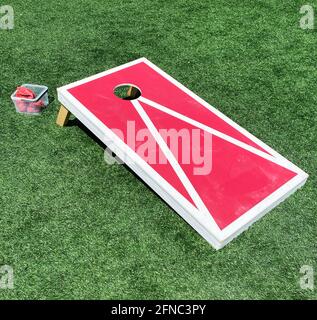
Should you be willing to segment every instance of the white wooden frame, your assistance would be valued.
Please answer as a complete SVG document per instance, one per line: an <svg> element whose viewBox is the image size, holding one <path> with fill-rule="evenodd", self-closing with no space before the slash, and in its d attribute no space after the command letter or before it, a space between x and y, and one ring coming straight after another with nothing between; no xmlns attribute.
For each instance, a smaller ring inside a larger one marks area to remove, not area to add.
<svg viewBox="0 0 317 320"><path fill-rule="evenodd" d="M246 229L254 222L260 218L286 198L305 183L308 176L304 171L299 168L240 126L192 92L145 58L141 58L131 62L59 88L58 89L58 100L73 114L92 132L103 142L160 196L185 220L203 237L216 249L220 249L235 237ZM184 197L163 178L133 150L128 146L109 128L104 124L73 96L67 90L82 84L134 65L143 62L153 69L197 101L261 147L275 157L277 162L289 169L296 172L296 176L274 192L222 230L214 223L214 221L201 212Z"/></svg>

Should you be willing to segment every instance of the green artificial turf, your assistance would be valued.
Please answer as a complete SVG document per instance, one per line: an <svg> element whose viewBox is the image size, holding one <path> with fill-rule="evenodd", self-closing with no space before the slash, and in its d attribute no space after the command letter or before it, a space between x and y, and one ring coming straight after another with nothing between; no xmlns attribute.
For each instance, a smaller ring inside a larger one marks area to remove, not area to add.
<svg viewBox="0 0 317 320"><path fill-rule="evenodd" d="M311 265L317 274L317 212L316 179L317 159L316 30L302 30L299 25L301 1L271 0L233 0L117 1L89 0L23 1L9 0L15 11L15 28L10 31L0 31L0 266L6 264L14 268L14 290L0 289L0 299L302 299L317 298L317 290L302 290L299 285L301 265ZM66 128L56 127L55 120L59 106L55 88L143 56L146 57L207 101L310 174L306 185L223 249L217 252L154 193L124 166L105 164L103 147L74 121ZM10 100L11 92L22 83L47 84L52 102L47 110L38 118L17 114Z"/></svg>

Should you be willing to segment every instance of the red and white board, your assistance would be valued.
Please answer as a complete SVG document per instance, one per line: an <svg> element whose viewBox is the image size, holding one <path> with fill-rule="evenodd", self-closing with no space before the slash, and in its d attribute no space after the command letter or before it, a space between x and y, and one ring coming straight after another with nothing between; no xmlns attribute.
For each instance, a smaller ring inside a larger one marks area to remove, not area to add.
<svg viewBox="0 0 317 320"><path fill-rule="evenodd" d="M210 105L145 58L134 61L65 86L58 89L59 101L116 154L202 236L217 250L222 247L306 182L308 175L296 166ZM115 88L124 84L133 85L141 90L141 96L134 100L123 100L114 95ZM172 139L175 143L172 149Z"/></svg>

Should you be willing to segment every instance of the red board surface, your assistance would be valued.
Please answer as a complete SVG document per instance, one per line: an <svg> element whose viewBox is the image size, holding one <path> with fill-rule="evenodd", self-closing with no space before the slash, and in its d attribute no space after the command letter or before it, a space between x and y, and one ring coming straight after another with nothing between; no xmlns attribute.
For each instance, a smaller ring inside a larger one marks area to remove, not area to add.
<svg viewBox="0 0 317 320"><path fill-rule="evenodd" d="M74 97L110 129L116 133L118 128L124 135L119 137L129 145L128 122L133 123L135 132L139 132L143 129L148 129L148 125L130 100L124 100L114 96L114 88L122 84L132 84L140 88L142 94L137 103L141 107L157 130L169 130L174 129L178 132L185 128L191 132L196 128L195 123L197 122L253 148L260 151L260 155L250 151L221 137L208 133L211 137L210 155L212 163L212 169L206 174L195 174L192 163L186 163L178 162L181 170L186 176L219 228L223 229L290 180L296 176L295 172L284 166L263 157L262 153L274 158L268 151L196 100L144 62L139 63L68 89L69 93ZM162 152L160 145L152 134L151 136L156 146L146 152L153 152L156 160L164 158L165 161L149 161L149 155L143 154L143 158L148 162L150 166L191 203L195 206L195 200L178 175L174 167ZM176 116L165 112L147 103L148 100L176 112ZM201 138L199 147L191 139L185 146L187 148L203 148L204 142ZM142 145L143 141L134 141L133 149L142 157L142 152L138 152L138 147ZM195 121L194 125L179 118L178 113ZM184 145L179 145L178 154L172 154L179 159L183 151ZM200 126L199 131L205 131ZM168 141L163 138L168 146Z"/></svg>
<svg viewBox="0 0 317 320"><path fill-rule="evenodd" d="M308 175L303 171L178 82L145 58L141 58L126 64L65 86L58 89L58 96L61 103L114 152L182 217L214 247L220 249L254 222L277 205L298 188L304 184ZM116 96L114 92L117 87L123 85L131 85L140 89L142 95L132 100L125 100Z"/></svg>

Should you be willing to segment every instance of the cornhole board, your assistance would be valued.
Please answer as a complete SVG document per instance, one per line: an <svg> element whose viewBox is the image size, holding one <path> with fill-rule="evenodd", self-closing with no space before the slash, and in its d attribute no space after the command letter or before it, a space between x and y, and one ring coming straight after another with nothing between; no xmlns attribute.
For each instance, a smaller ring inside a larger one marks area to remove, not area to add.
<svg viewBox="0 0 317 320"><path fill-rule="evenodd" d="M93 133L101 140L203 237L216 249L221 248L305 183L308 175L303 171L185 87L145 58L137 60L62 87L58 89L58 98L62 105L58 121L66 122L69 112L73 114ZM177 134L184 129L190 132L198 131L204 138L199 141L190 139L176 150L171 150L170 136L162 135L163 130ZM197 164L191 159L186 162L178 156L184 151L198 151L204 154L204 162L209 156L212 161L211 170L201 173ZM141 90L141 96L134 100L123 100L114 95L114 89L123 84L133 85ZM152 143L147 148L131 137L131 123L135 133L147 131ZM206 151L205 143L208 139L211 143Z"/></svg>

